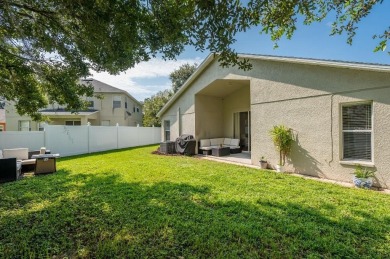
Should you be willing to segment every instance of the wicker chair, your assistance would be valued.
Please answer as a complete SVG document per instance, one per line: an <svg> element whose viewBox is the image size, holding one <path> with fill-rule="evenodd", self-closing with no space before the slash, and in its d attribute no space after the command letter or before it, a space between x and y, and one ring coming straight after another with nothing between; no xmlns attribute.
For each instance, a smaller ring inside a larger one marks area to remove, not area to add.
<svg viewBox="0 0 390 259"><path fill-rule="evenodd" d="M0 183L13 181L17 180L20 176L20 169L21 165L20 164L18 169L17 159L15 158L3 158L1 159L0 160Z"/></svg>

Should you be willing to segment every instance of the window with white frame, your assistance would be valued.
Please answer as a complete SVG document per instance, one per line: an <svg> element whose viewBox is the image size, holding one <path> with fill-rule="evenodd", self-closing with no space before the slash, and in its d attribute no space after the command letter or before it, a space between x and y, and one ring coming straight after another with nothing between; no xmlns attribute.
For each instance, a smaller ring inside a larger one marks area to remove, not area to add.
<svg viewBox="0 0 390 259"><path fill-rule="evenodd" d="M28 120L22 120L17 124L19 124L18 127L19 131L31 131L31 127L30 126L31 122Z"/></svg>
<svg viewBox="0 0 390 259"><path fill-rule="evenodd" d="M169 141L170 139L170 122L169 120L165 120L164 123L164 135L165 141Z"/></svg>
<svg viewBox="0 0 390 259"><path fill-rule="evenodd" d="M342 149L343 147L342 158L343 160L364 161L372 161L372 103L355 103L353 104L344 104L342 107Z"/></svg>
<svg viewBox="0 0 390 259"><path fill-rule="evenodd" d="M113 108L121 108L121 96L114 96L113 99Z"/></svg>
<svg viewBox="0 0 390 259"><path fill-rule="evenodd" d="M45 122L39 122L38 125L38 130L40 131L44 131Z"/></svg>
<svg viewBox="0 0 390 259"><path fill-rule="evenodd" d="M69 121L65 121L65 125L68 126L79 126L81 125L81 121L77 120L67 120Z"/></svg>

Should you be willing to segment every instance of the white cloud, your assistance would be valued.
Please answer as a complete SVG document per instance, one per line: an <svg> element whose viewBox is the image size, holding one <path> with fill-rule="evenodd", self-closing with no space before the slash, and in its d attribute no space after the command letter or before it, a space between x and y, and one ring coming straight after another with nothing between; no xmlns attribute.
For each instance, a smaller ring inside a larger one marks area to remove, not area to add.
<svg viewBox="0 0 390 259"><path fill-rule="evenodd" d="M92 70L93 78L128 92L137 99L141 101L161 90L164 90L170 88L170 84L168 78L171 72L186 63L192 64L197 63L198 65L203 61L199 58L192 59L187 59L171 60L165 61L161 59L153 59L147 62L142 62L138 64L133 68L121 73L118 75L111 75L105 72L99 73ZM151 84L147 82L154 78L161 78L161 84ZM143 83L141 79L145 79Z"/></svg>

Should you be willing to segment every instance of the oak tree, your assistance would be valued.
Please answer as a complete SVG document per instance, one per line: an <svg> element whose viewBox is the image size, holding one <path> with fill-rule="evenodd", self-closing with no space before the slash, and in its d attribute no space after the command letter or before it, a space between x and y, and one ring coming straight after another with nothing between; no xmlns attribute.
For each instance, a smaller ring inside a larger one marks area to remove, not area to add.
<svg viewBox="0 0 390 259"><path fill-rule="evenodd" d="M92 87L78 83L78 79L88 76L91 69L115 74L132 67L142 61L147 61L153 57L160 56L165 59L173 59L183 52L185 46L190 45L201 51L218 52L221 66L237 65L242 69L251 69L251 64L246 60L237 59L237 54L232 47L237 33L258 26L276 42L284 36L290 38L295 31L299 18L303 18L305 25L320 21L330 14L335 15L331 34L346 33L351 44L359 22L368 15L374 6L384 2L379 0L351 0L347 1L333 0L251 0L247 1L233 0L93 0L85 1L63 0L0 0L0 95L15 102L19 114L27 114L38 120L40 116L37 110L46 106L49 101L67 105L69 110L81 110L85 103L78 97L82 95L92 95ZM384 50L390 37L390 29L385 27L381 35L373 35L379 39L377 50Z"/></svg>

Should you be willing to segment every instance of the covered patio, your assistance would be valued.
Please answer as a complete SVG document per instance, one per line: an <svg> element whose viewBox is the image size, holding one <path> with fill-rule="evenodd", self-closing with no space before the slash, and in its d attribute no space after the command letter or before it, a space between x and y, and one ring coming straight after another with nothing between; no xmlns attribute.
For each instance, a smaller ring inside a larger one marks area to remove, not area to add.
<svg viewBox="0 0 390 259"><path fill-rule="evenodd" d="M241 148L244 151L250 152L250 138L251 133L250 126L250 81L246 79L217 79L195 94L195 138L198 140L212 138L230 138L239 139ZM247 155L250 160L250 153Z"/></svg>

